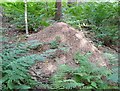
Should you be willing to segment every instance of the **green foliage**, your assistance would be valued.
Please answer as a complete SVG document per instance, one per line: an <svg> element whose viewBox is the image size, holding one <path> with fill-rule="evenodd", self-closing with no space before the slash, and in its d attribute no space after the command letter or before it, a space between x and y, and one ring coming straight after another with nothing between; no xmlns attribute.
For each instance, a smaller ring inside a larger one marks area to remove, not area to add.
<svg viewBox="0 0 120 91"><path fill-rule="evenodd" d="M51 41L50 46L51 49L55 49L58 48L58 47L60 43L59 43L61 39L60 38L58 35L55 39L56 40Z"/></svg>
<svg viewBox="0 0 120 91"><path fill-rule="evenodd" d="M0 39L3 43L2 53L0 53L1 59L0 57L0 61L2 68L1 72L3 77L0 79L0 83L2 83L4 91L9 90L7 91L14 89L28 89L33 88L37 85L46 86L40 82L37 82L32 79L28 72L29 67L35 63L35 61L43 61L48 57L49 57L53 56L57 49L58 48L61 50L67 50L66 45L64 48L62 44L60 44L60 37L56 37L56 39L51 42L50 43L50 48L52 49L47 50L41 54L34 54L30 55L28 51L33 49L35 50L39 47L43 46L44 44L37 41L32 41L28 43L22 43L10 44L9 45L8 40L5 36L4 38ZM68 23L77 28L81 29L85 27L89 27L90 31L94 32L96 36L94 36L95 40L97 39L102 41L105 44L117 44L118 36L118 27L117 25L119 20L118 11L118 7L117 3L98 3L90 2L88 3L84 3L77 5L79 6L71 5L73 6L68 8L64 3L63 11L64 19L63 21ZM79 67L73 68L67 65L62 65L59 69L58 71L51 79L52 82L51 87L55 89L74 89L72 88L81 89L94 89L92 88L98 89L113 88L107 82L102 80L102 77L105 77L107 81L107 79L118 83L118 77L117 79L118 73L118 66L112 66L112 72L107 69L103 67L99 68L94 64L90 62L89 61L87 55L82 55L78 52L74 57L75 62L79 65L77 66ZM49 19L53 17L55 12L54 3L41 2L37 2L35 3L29 2L28 5L28 20L29 30L32 30L37 31L40 25L41 26L47 26L51 23ZM16 2L14 3L3 3L2 6L3 7L5 11L4 15L10 19L7 21L14 25L21 30L25 30L24 15L24 3L22 2ZM111 61L111 65L114 64L118 64L113 62L117 61L116 60L116 57L109 54L106 54L106 56L109 56L109 60Z"/></svg>
<svg viewBox="0 0 120 91"><path fill-rule="evenodd" d="M49 18L51 18L54 14L55 7L54 9L54 3L50 3L36 2L32 3L34 2L29 2L27 3L28 7L28 22L29 30L32 30L37 31L37 29L41 26L48 26L50 21L49 22ZM24 14L24 2L17 2L13 3L3 3L2 5L4 9L5 13L5 16L9 18L10 23L15 25L18 29L23 30L25 29Z"/></svg>
<svg viewBox="0 0 120 91"><path fill-rule="evenodd" d="M109 61L111 68L112 74L110 74L110 76L108 78L109 80L115 83L120 84L119 79L119 72L117 71L119 71L118 58L118 54L115 54L107 52L103 54L105 55L104 56L108 59L109 59Z"/></svg>
<svg viewBox="0 0 120 91"><path fill-rule="evenodd" d="M80 64L80 66L75 68L69 67L71 66L64 65L60 66L60 67L57 73L51 78L52 82L53 82L52 87L56 89L74 89L72 88L79 89L107 89L111 88L107 82L108 81L103 81L102 78L105 77L106 77L107 79L108 75L112 72L107 69L108 68L102 67L100 68L98 67L94 64L88 61L87 56L89 55L82 55L79 53L77 53L74 58L76 62Z"/></svg>
<svg viewBox="0 0 120 91"><path fill-rule="evenodd" d="M93 38L95 42L97 42L96 39L101 41L106 45L117 45L118 35L118 26L119 18L118 9L119 11L118 3L116 2L112 3L108 2L104 3L89 2L85 3L81 3L77 5L73 5L70 7L67 6L66 3L63 3L62 12L63 10L63 21L70 24L75 27L81 29L82 29L87 27L90 31L94 32L96 36ZM48 26L52 20L49 19L52 19L55 13L55 3L53 2L50 3L46 2L37 2L31 3L33 2L28 2L28 20L29 30L32 30L37 31L40 25L41 26ZM9 20L11 23L16 25L20 30L24 30L25 26L24 19L24 3L22 2L16 2L14 3L3 3L2 5L5 11L5 16L9 18Z"/></svg>
<svg viewBox="0 0 120 91"><path fill-rule="evenodd" d="M27 44L18 43L20 44L15 45L17 44L5 44L3 47L3 52L0 54L2 63L1 65L2 67L2 79L0 81L2 82L3 90L7 90L18 89L29 89L37 85L39 83L35 81L29 76L28 71L29 67L35 63L35 61L43 61L46 59L41 55L34 54L30 55L27 55L27 52L28 50L25 45Z"/></svg>
<svg viewBox="0 0 120 91"><path fill-rule="evenodd" d="M2 75L3 76L1 80L1 81L3 85L3 89L5 90L6 88L6 90L15 89L19 88L20 85L22 85L21 87L22 89L26 88L30 88L32 86L32 83L30 87L30 85L27 85L32 82L33 82L34 85L35 82L29 77L31 76L28 76L26 68L31 64L33 63L30 60L29 62L29 58L23 57L21 58L20 56L24 55L26 51L25 50L20 48L22 46L18 45L20 47L16 47L14 44L14 46L12 45L8 46L10 45L6 45L5 49L2 50L4 51L0 54L2 59L1 58L2 64L2 70L3 68ZM21 84L24 83L26 84Z"/></svg>
<svg viewBox="0 0 120 91"><path fill-rule="evenodd" d="M11 44L9 43L9 39L7 37L3 36L3 37L7 39L6 40L2 40L3 44L2 53L0 53L1 58L0 61L2 64L1 63L2 71L1 69L2 77L0 80L1 84L2 82L2 87L4 91L9 91L15 89L29 89L33 88L32 89L37 86L44 88L49 88L46 84L42 84L42 82L38 82L32 79L29 73L29 69L35 62L36 61L45 61L47 57L48 58L49 58L53 56L57 49L51 49L47 50L40 54L35 54L29 53L31 49L32 50L36 50L36 48L43 46L45 46L43 45L47 43L44 43L34 40L24 43L19 43L18 41L18 43L16 42ZM49 44L48 42L47 44ZM61 48L60 50L62 50Z"/></svg>
<svg viewBox="0 0 120 91"><path fill-rule="evenodd" d="M37 85L46 86L40 82L38 82L32 79L30 75L28 69L29 71L29 69L35 62L36 61L45 61L46 59L50 54L50 52L47 52L47 51L42 54L32 54L28 52L33 49L34 49L39 46L43 44L42 43L38 43L38 41L37 41L33 43L29 42L23 43L15 42L11 44L10 42L9 44L9 40L6 36L5 38L4 32L6 31L3 31L3 38L0 38L3 45L2 46L2 52L0 54L0 59L1 65L0 65L2 69L3 70L0 70L2 74L2 78L0 78L0 83L2 83L2 87L3 91L10 91L14 89L30 89L36 87ZM4 39L6 40L3 40Z"/></svg>
<svg viewBox="0 0 120 91"><path fill-rule="evenodd" d="M57 41L52 41L50 44L50 48L53 49L58 48L58 44L59 45Z"/></svg>
<svg viewBox="0 0 120 91"><path fill-rule="evenodd" d="M95 35L93 39L96 39L93 41L97 41L95 40L97 39L103 42L103 44L107 45L112 44L117 45L118 35L118 24L119 20L118 9L118 5L117 1L116 3L105 2L107 3L101 3L90 2L86 3L82 3L77 6L75 6L75 5L70 8L66 7L65 14L64 12L65 16L65 18L66 19L62 20L68 23L77 28L81 29L88 28L88 30L89 30L95 33Z"/></svg>
<svg viewBox="0 0 120 91"><path fill-rule="evenodd" d="M27 45L28 48L33 50L37 50L37 48L41 47L45 44L36 40L31 40L33 41L29 41Z"/></svg>

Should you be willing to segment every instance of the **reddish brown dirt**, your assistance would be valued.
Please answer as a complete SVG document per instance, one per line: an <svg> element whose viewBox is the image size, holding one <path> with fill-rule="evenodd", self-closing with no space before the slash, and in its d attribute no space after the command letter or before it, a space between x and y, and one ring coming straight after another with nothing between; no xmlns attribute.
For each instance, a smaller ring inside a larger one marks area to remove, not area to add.
<svg viewBox="0 0 120 91"><path fill-rule="evenodd" d="M96 48L90 39L86 38L83 32L81 31L79 31L73 28L67 24L62 22L58 22L60 23L56 23L35 34L30 35L30 38L29 36L28 41L31 40L37 40L41 42L51 42L49 41L53 40L58 36L60 37L61 41L61 43L63 43L69 46L70 50L65 54L62 54L60 50L60 52L55 52L59 54L60 54L59 61L55 62L54 60L48 59L47 63L42 62L44 63L39 62L34 65L31 69L32 70L34 70L34 71L39 73L40 74L41 74L39 70L42 69L42 72L48 74L46 75L50 74L49 75L55 72L57 68L60 64L66 64L72 67L76 67L78 65L74 62L73 58L74 54L78 52L82 53L80 54L85 54L89 52L93 53L92 54L89 58L90 61L98 65L99 66L107 66L108 64L106 59L102 56L102 52L97 49L99 48ZM39 68L37 67L42 67L43 65L43 68ZM31 72L32 75L32 71ZM56 57L57 59L57 56Z"/></svg>

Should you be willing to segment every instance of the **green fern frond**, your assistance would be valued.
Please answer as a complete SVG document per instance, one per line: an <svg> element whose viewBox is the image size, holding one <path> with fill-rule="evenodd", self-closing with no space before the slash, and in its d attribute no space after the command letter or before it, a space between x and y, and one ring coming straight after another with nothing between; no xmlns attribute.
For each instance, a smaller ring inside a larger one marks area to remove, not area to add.
<svg viewBox="0 0 120 91"><path fill-rule="evenodd" d="M74 88L81 89L89 89L98 88L102 88L104 87L100 84L106 83L106 87L110 87L107 85L109 84L105 82L101 79L103 75L104 76L106 76L107 77L110 72L109 70L103 67L104 68L99 68L94 64L89 62L87 58L87 56L83 55L82 56L79 52L75 57L74 59L77 60L80 65L80 66L77 67L73 69L69 66L65 65L60 66L58 70L58 72L56 72L56 74L52 77L53 87L56 88L72 89Z"/></svg>
<svg viewBox="0 0 120 91"><path fill-rule="evenodd" d="M16 89L28 89L33 87L37 85L39 83L35 81L31 78L31 77L28 72L29 67L33 65L35 62L36 61L45 61L46 59L50 54L50 53L49 51L49 55L47 51L42 54L34 54L28 55L29 50L30 48L29 49L28 47L28 43L19 43L17 44L4 44L3 46L3 50L1 54L0 53L2 63L1 65L3 69L2 74L2 79L0 79L0 81L3 85L3 89L9 90ZM36 45L37 46L41 45L41 43L39 43L37 44L33 43L35 44L34 49ZM33 46L31 45L32 46L31 49ZM52 54L52 51L51 52Z"/></svg>

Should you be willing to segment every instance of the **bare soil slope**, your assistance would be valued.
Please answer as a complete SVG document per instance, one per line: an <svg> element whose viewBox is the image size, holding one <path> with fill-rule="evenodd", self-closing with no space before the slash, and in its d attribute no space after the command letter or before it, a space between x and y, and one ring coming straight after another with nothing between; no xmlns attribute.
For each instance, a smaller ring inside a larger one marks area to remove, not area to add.
<svg viewBox="0 0 120 91"><path fill-rule="evenodd" d="M94 63L95 63L100 66L107 66L108 64L106 59L102 56L102 52L97 49L94 45L90 39L86 38L83 32L81 31L79 31L73 28L67 24L62 22L58 22L60 23L56 23L51 26L48 27L35 34L33 34L28 38L28 42L30 40L37 40L41 42L49 42L59 36L61 40L61 41L59 42L64 43L69 46L70 50L66 53L65 54L60 51L58 51L57 50L56 55L58 52L60 60L59 62L54 62L51 58L50 60L49 58L47 63L40 63L42 62L36 63L31 69L33 70L34 68L34 71L39 73L41 69L44 73L48 73L48 75L49 75L54 72L55 72L55 71L60 64L67 64L71 66L71 67L75 67L78 65L74 62L73 57L76 52L81 52L79 53L85 54L89 52L93 53L92 54L89 58L89 60ZM31 73L32 74L33 74L32 70ZM56 56L58 56L57 54ZM43 65L43 69L42 67Z"/></svg>

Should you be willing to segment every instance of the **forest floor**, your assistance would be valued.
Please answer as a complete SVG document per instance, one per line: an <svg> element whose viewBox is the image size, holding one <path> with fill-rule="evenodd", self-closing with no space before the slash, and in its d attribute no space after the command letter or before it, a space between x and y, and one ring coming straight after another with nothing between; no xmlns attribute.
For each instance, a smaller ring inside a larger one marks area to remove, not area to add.
<svg viewBox="0 0 120 91"><path fill-rule="evenodd" d="M47 83L49 83L49 81L47 80L51 75L55 73L58 67L63 64L66 64L73 68L77 67L78 66L74 59L74 55L78 52L79 52L84 55L88 53L91 53L88 58L89 60L99 66L105 66L109 68L110 67L108 59L103 56L104 51L110 50L115 53L116 52L111 49L106 48L102 47L98 49L94 44L90 38L86 38L85 35L86 34L82 31L78 31L78 30L73 28L67 24L62 22L60 22L53 24L54 25L48 27L43 30L39 31L38 33L32 34L28 37L27 41L36 40L36 41L48 43L54 40L57 40L58 44L59 43L57 47L56 46L56 51L54 53L52 58L48 58L47 61L43 62L39 62L34 65L31 67L30 72L33 77L38 80ZM50 44L46 44L34 51L34 53L38 53L39 54L45 52L45 51L50 49L54 49L55 48L50 48ZM66 49L69 48L68 51L61 50L63 46L65 50Z"/></svg>
<svg viewBox="0 0 120 91"><path fill-rule="evenodd" d="M99 66L105 66L109 68L110 67L108 59L104 57L103 53L107 51L111 52L115 54L118 54L115 51L107 47L103 47L97 48L90 38L86 38L85 33L84 31L80 31L71 27L71 26L67 24L62 22L60 22L53 24L53 25L46 28L42 30L39 30L39 32L30 34L31 35L27 38L25 38L23 34L20 32L14 31L10 31L5 35L10 37L12 36L16 36L15 39L11 39L10 42L13 43L16 41L21 42L19 41L25 42L34 41L43 42L47 44L44 44L38 48L34 50L31 50L30 53L35 54L40 54L46 51L46 50L55 49L56 49L51 58L46 58L48 59L44 62L38 62L33 65L30 69L30 71L29 71L33 78L34 79L38 81L42 81L44 83L49 83L49 82L48 78L57 71L57 69L60 65L65 64L69 65L69 66L73 67L73 68L78 66L76 62L74 60L74 55L78 52L79 52L84 55L88 53L90 53L89 58L89 60ZM50 43L52 40L53 41L52 48Z"/></svg>

